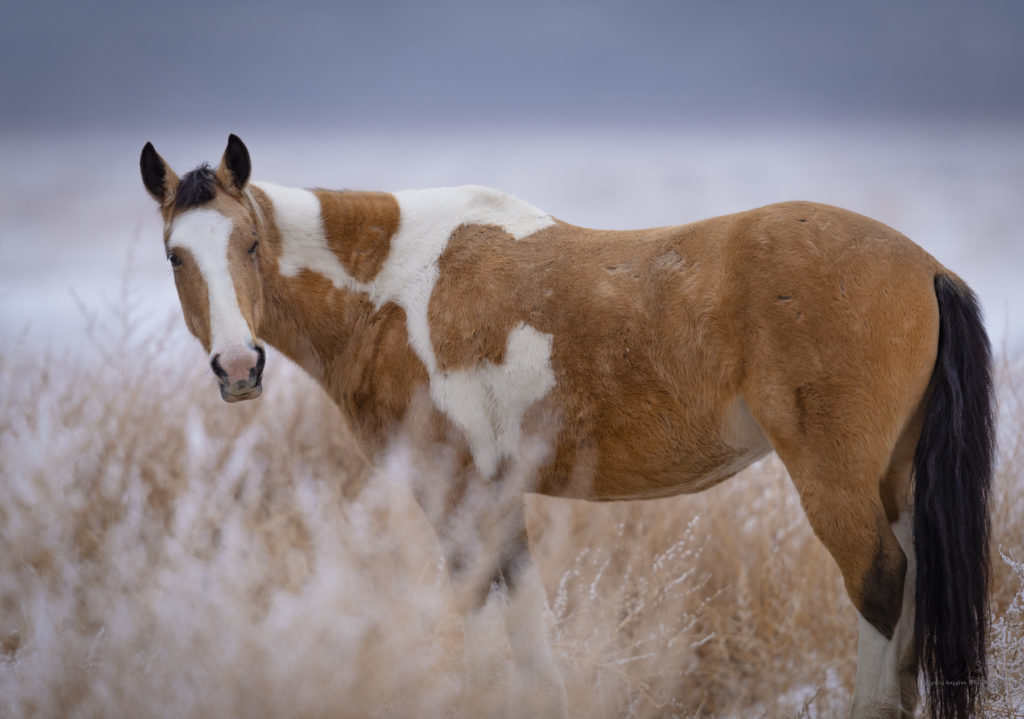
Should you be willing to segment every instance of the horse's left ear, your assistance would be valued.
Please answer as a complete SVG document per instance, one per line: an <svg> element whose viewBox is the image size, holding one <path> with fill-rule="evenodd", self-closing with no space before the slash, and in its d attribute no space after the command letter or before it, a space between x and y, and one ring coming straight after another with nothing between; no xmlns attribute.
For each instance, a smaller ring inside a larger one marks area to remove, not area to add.
<svg viewBox="0 0 1024 719"><path fill-rule="evenodd" d="M242 140L234 134L230 134L226 148L216 175L224 188L233 193L238 193L242 191L248 181L251 171L251 163L249 153Z"/></svg>

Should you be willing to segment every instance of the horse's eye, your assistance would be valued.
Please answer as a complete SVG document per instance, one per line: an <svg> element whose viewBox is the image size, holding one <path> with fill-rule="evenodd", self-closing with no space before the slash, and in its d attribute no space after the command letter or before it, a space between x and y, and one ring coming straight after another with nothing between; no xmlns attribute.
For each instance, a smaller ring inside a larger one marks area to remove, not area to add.
<svg viewBox="0 0 1024 719"><path fill-rule="evenodd" d="M181 266L182 262L179 256L173 251L168 251L167 257L169 261L173 267L177 267Z"/></svg>
<svg viewBox="0 0 1024 719"><path fill-rule="evenodd" d="M252 246L249 248L248 253L250 255L255 255L259 244L258 240L253 242Z"/></svg>

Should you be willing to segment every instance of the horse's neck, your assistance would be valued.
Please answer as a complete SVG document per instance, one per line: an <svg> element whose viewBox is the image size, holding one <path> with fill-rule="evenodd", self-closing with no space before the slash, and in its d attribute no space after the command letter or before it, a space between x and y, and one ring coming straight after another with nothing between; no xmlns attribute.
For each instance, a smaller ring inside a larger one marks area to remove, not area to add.
<svg viewBox="0 0 1024 719"><path fill-rule="evenodd" d="M277 261L264 264L264 314L260 329L262 337L297 363L335 395L336 380L345 351L350 349L360 321L367 316L370 300L366 292L366 284L379 270L387 256L390 238L397 230L399 214L398 205L393 196L385 193L314 191L286 188L260 183L253 190L253 199L262 211L269 248Z"/></svg>
<svg viewBox="0 0 1024 719"><path fill-rule="evenodd" d="M556 224L554 219L534 206L495 190L473 186L404 191L395 193L308 191L258 184L253 191L272 225L277 267L264 269L264 294L266 302L263 338L279 348L323 382L338 403L346 381L335 379L349 371L343 364L379 342L389 340L387 365L401 365L407 360L428 376L438 372L428 317L428 304L438 273L438 263L453 232L462 224L496 226L517 240ZM375 317L371 328L365 325L369 316ZM401 309L403 319L388 307Z"/></svg>

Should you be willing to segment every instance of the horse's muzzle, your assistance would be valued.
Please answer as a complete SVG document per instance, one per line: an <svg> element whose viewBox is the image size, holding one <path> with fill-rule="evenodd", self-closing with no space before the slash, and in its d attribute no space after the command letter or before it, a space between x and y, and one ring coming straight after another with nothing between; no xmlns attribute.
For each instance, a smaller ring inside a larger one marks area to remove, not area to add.
<svg viewBox="0 0 1024 719"><path fill-rule="evenodd" d="M258 398L262 391L261 381L265 362L265 352L261 346L256 345L252 347L235 348L216 354L211 360L211 367L218 380L222 398L229 403Z"/></svg>

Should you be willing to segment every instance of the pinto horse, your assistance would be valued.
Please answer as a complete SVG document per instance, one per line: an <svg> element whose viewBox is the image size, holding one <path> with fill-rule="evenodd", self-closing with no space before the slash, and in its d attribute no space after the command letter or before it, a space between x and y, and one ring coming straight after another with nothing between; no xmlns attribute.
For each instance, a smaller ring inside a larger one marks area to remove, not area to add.
<svg viewBox="0 0 1024 719"><path fill-rule="evenodd" d="M556 418L548 434L553 448L530 489L546 495L601 500L646 499L699 491L721 482L772 450L788 469L814 532L836 561L860 620L854 717L913 716L920 669L929 710L940 718L971 716L985 672L989 532L988 499L994 449L991 353L976 299L966 284L906 237L877 221L836 207L793 201L674 227L632 231L602 231L571 226L510 195L476 186L385 193L296 189L250 181L251 157L242 141L231 134L219 167L201 166L179 178L148 142L141 153L141 178L163 214L165 244L187 326L207 350L223 398L231 403L260 395L266 341L299 364L323 386L369 448L382 449L396 433L417 393L429 395L428 421L453 440L475 482L494 482L542 416ZM493 575L513 585L529 562L523 519L493 561Z"/></svg>

